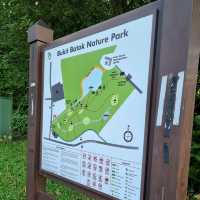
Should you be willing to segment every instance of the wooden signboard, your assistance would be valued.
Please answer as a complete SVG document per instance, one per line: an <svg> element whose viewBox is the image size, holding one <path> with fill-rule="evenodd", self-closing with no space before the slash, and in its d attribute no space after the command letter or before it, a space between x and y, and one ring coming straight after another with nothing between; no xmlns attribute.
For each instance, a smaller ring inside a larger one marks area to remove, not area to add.
<svg viewBox="0 0 200 200"><path fill-rule="evenodd" d="M194 106L196 81L200 50L200 28L197 23L200 18L200 2L184 0L162 0L150 4L75 33L53 41L53 31L46 26L41 20L28 29L28 40L30 48L29 114L27 195L29 200L54 200L45 192L46 178L53 179L86 193L90 196L99 199L141 200L146 199L151 200L186 199L188 170L192 129L192 118Z"/></svg>

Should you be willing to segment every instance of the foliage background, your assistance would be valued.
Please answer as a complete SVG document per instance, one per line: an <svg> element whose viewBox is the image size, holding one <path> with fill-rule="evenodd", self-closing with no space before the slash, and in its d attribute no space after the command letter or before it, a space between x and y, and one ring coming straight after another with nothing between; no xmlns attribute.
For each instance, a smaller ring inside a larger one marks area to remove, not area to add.
<svg viewBox="0 0 200 200"><path fill-rule="evenodd" d="M51 27L55 30L54 37L57 38L97 23L145 4L151 2L151 0L71 0L48 0L50 1L40 0L36 1L30 0L0 0L0 7L1 12L0 17L0 96L13 96L14 110L12 121L12 129L14 136L25 135L27 130L27 103L28 81L28 76L29 48L27 42L27 29L39 19L43 19ZM200 112L199 114L200 106L200 79L199 77L196 97L195 116L194 125L190 172L189 187L189 191L192 193L200 193L200 184Z"/></svg>

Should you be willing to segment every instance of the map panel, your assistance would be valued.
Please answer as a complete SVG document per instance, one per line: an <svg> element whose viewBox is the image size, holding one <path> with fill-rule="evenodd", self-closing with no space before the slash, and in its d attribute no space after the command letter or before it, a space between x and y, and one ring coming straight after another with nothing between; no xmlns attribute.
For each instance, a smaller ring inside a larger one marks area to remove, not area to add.
<svg viewBox="0 0 200 200"><path fill-rule="evenodd" d="M42 137L42 154L41 169L69 180L110 196L123 200L140 200L141 196L141 185L144 154L145 122L147 107L147 97L149 80L151 43L152 39L153 15L147 16L86 37L45 51L44 68L43 114Z"/></svg>

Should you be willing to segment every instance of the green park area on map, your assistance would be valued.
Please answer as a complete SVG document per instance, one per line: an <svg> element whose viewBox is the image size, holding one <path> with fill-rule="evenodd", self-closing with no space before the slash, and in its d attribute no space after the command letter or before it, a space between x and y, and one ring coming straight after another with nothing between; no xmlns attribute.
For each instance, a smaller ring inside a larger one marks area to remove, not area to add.
<svg viewBox="0 0 200 200"><path fill-rule="evenodd" d="M116 66L108 70L103 67L100 62L103 56L113 53L117 46L110 46L112 47L105 48L91 52L63 59L61 62L61 67L64 91L64 96L66 104L66 108L64 108L62 113L54 118L52 124L52 129L54 133L65 141L72 141L80 136L89 129L99 134L102 129L125 101L135 88L120 69ZM91 82L87 80L92 73L95 76L91 78ZM98 77L100 77L100 82L97 84ZM89 85L84 83L88 82L89 82Z"/></svg>

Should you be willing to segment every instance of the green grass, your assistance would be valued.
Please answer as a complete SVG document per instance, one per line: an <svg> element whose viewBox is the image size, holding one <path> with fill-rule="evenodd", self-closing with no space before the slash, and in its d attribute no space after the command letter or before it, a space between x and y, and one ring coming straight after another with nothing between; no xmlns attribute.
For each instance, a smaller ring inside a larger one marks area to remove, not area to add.
<svg viewBox="0 0 200 200"><path fill-rule="evenodd" d="M18 142L14 143L9 143L5 144L0 143L0 200L24 200L25 198L25 193L26 189L25 184L25 175L26 171L25 162L25 142Z"/></svg>
<svg viewBox="0 0 200 200"><path fill-rule="evenodd" d="M0 200L25 200L26 198L26 141L17 141L19 142L5 143L0 143ZM67 188L59 184L49 180L47 185L47 189L48 193L55 197L56 200L90 200L85 195L78 192L69 188Z"/></svg>

